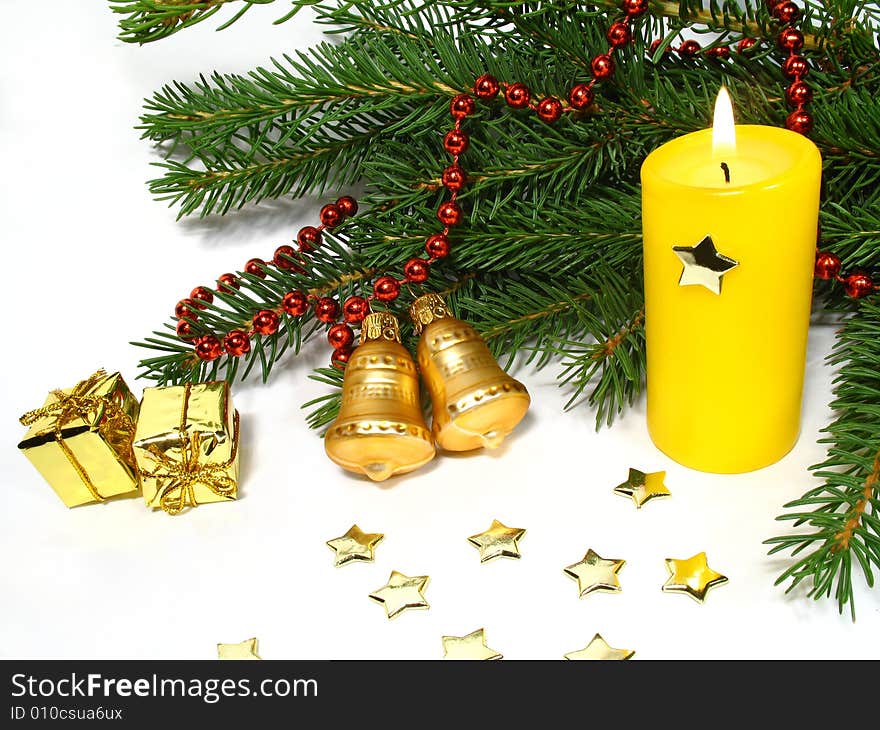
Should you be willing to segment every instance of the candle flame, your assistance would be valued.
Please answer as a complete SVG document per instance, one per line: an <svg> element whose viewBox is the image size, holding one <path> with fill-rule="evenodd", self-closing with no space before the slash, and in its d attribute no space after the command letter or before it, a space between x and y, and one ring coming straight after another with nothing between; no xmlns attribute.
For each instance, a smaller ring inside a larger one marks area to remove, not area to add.
<svg viewBox="0 0 880 730"><path fill-rule="evenodd" d="M712 139L713 153L717 159L724 159L725 156L735 152L736 148L736 136L734 118L731 100L726 88L722 86L719 91L714 107L713 130Z"/></svg>

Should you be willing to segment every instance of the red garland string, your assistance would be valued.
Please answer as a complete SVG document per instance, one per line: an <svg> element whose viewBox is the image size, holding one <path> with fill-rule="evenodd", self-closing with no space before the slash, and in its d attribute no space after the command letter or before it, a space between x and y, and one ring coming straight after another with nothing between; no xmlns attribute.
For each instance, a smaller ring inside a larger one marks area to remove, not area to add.
<svg viewBox="0 0 880 730"><path fill-rule="evenodd" d="M215 334L195 335L198 313L215 299L209 288L200 286L174 307L179 338L193 341L195 354L204 361L213 361L225 353L237 358L251 351L251 337L277 333L282 314L299 317L312 308L317 319L329 326L327 337L332 350L331 363L343 369L354 347L353 325L359 324L370 311L370 301L393 302L407 283L424 283L429 277L432 264L450 254L450 229L465 217L457 199L468 178L458 161L469 145L469 137L462 129L462 121L475 111L474 99L468 94L457 94L448 106L455 124L444 137L444 147L451 156L451 164L444 169L440 180L450 196L437 207L437 218L444 228L426 239L425 248L429 258L412 257L404 264L402 279L387 274L376 278L370 296L349 296L341 307L334 297L320 297L297 290L287 292L277 307L257 310L248 329L232 330L220 340ZM632 41L631 23L648 11L648 0L621 0L622 17L611 24L606 34L610 48L591 59L592 78L570 88L566 102L549 95L535 102L526 84L500 82L489 73L477 77L472 91L477 98L488 102L502 92L506 104L514 109L531 109L545 123L554 123L565 113L585 111L595 100L595 84L614 73L614 52ZM786 128L805 135L812 129L813 121L805 106L812 100L812 91L804 80L808 72L807 60L800 54L805 37L794 25L802 13L792 0L766 0L771 13L783 26L777 37L779 45L790 54L782 64L782 73L791 81L784 96L793 109L786 118ZM289 245L279 246L270 263L278 268L303 272L307 255L321 243L323 230L335 228L358 211L357 201L345 195L320 209L320 226L306 226L298 232L299 252ZM815 271L817 278L835 280L843 284L848 295L857 299L879 289L868 274L858 271L842 276L840 258L829 252L817 252ZM697 40L684 40L675 50L684 58L693 58L703 50ZM217 290L228 293L240 287L238 276L229 273L219 276ZM264 279L267 262L256 258L246 262L245 272ZM705 55L715 58L728 58L730 47L721 45L705 49ZM743 37L737 44L737 52L744 53L756 45L755 39ZM661 42L658 38L649 48L652 56Z"/></svg>

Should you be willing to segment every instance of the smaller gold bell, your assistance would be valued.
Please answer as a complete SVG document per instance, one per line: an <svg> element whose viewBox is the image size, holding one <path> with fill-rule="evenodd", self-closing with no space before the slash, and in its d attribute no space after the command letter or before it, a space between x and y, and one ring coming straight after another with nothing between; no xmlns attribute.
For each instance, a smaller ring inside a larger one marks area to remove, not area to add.
<svg viewBox="0 0 880 730"><path fill-rule="evenodd" d="M485 342L471 326L455 318L439 295L429 294L418 298L411 306L410 313L416 332L421 334L417 349L418 362L426 385L432 397L433 411L432 431L438 444L448 451L464 451L483 447L492 448L498 447L524 416L531 403L526 387L508 375L496 362Z"/></svg>
<svg viewBox="0 0 880 730"><path fill-rule="evenodd" d="M375 481L382 481L395 474L402 474L416 469L431 460L436 453L432 437L425 422L419 399L419 385L414 360L401 343L398 322L393 315L381 312L368 314L362 324L360 344L351 355L345 369L340 413L325 435L325 449L330 459L345 469L363 474Z"/></svg>

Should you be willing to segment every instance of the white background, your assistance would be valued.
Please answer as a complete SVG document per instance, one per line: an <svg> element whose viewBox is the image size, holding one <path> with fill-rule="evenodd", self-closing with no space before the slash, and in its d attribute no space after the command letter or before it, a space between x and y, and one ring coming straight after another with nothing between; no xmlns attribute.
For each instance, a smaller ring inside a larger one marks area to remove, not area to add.
<svg viewBox="0 0 880 730"><path fill-rule="evenodd" d="M120 370L138 395L137 349L129 345L162 323L179 297L254 256L265 257L317 216L318 200L275 203L221 218L175 222L175 212L151 200L145 185L157 155L135 130L143 98L171 79L190 81L201 71L244 71L292 48L305 48L320 37L309 15L273 28L279 8L255 9L232 29L216 34L210 22L145 48L115 41L115 20L103 3L5 1L0 34L0 230L4 246L5 375L2 380L3 508L0 512L0 656L42 658L213 658L216 644L258 636L264 658L440 658L442 636L486 627L489 645L509 658L558 658L600 633L614 646L636 649L636 658L876 658L880 649L880 592L857 588L858 623L838 615L835 603L784 595L772 580L787 563L767 557L762 541L782 529L774 520L782 504L813 486L805 468L824 456L815 439L829 417L831 371L821 363L833 339L830 327L815 327L811 333L802 438L795 450L775 466L742 476L712 476L680 468L655 450L646 433L643 402L611 429L595 434L590 410L561 413L567 394L555 385L554 371L517 373L534 396L529 417L499 453L441 458L413 475L376 486L342 472L325 458L321 441L306 426L299 405L323 391L305 375L329 355L322 342L278 367L270 385L237 385L234 396L243 424L241 499L236 503L203 506L173 519L134 500L67 510L15 446L22 434L17 415L41 404L49 388L68 386L102 366ZM702 550L730 580L699 605L685 596L661 593L666 557L684 558ZM429 575L429 611L410 611L391 622L366 595L384 584L391 570ZM621 593L577 598L576 584L561 572L591 547L605 557L625 559ZM493 518L527 530L520 559L482 564L466 537L487 528ZM366 530L386 533L375 562L334 569L326 540L342 534L354 521ZM611 491L631 466L647 471L666 469L671 496L640 509Z"/></svg>

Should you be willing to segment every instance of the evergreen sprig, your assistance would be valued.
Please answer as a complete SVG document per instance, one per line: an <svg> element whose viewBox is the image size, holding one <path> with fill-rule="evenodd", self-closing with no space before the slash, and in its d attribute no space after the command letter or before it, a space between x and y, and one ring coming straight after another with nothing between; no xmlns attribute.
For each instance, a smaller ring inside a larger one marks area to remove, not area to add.
<svg viewBox="0 0 880 730"><path fill-rule="evenodd" d="M199 332L223 333L245 327L257 310L277 306L284 292L294 288L339 296L365 292L379 273L398 273L404 261L422 253L425 237L435 232L434 213L444 194L439 177L446 155L442 146L450 96L468 90L481 72L528 84L535 97L560 94L589 75L590 58L608 47L604 29L620 15L616 0L523 2L500 0L390 0L314 3L292 2L292 11L308 4L335 39L303 53L282 56L247 74L215 73L164 87L147 100L141 130L165 155L150 190L186 215L223 214L245 205L364 184L363 210L311 257L305 273L269 265L265 279L242 273L242 289L221 295L191 323ZM616 53L616 74L602 83L594 106L547 126L531 112L509 110L501 100L480 103L466 122L471 144L462 161L471 178L460 197L467 223L452 230L453 255L433 265L430 285L444 290L454 311L474 324L507 367L519 358L536 366L557 363L572 406L585 402L596 410L597 424L608 423L641 393L645 371L641 259L639 167L647 152L675 136L707 126L713 99L721 82L730 87L740 123L783 125L787 112L775 21L763 2L650 1L648 14L633 24L633 45ZM853 574L861 569L870 585L880 561L877 543L878 324L878 305L869 301L855 309L836 283L818 288L834 308L850 313L831 360L839 369L828 460L813 469L825 483L791 504L784 518L811 530L773 539L774 551L790 550L797 558L781 579L795 585L807 580L815 597L834 593L841 608L852 605ZM880 18L877 3L854 0L807 0L802 20L813 95L814 139L825 160L821 240L840 255L845 269L878 267L880 244L880 57L876 41ZM153 351L143 362L145 375L161 382L270 375L275 365L322 329L309 315L299 320L285 317L277 335L255 338L249 356L202 363L176 335L171 322L140 344ZM110 4L123 15L120 30L125 40L150 41L206 19L227 3L117 0ZM686 32L714 34L703 45L733 44L744 35L760 40L751 50L724 58L663 53ZM338 413L341 373L331 367L313 373L330 391L309 405L309 424L321 429ZM404 302L425 289L415 285L389 309L406 318ZM255 3L233 0L239 16Z"/></svg>

